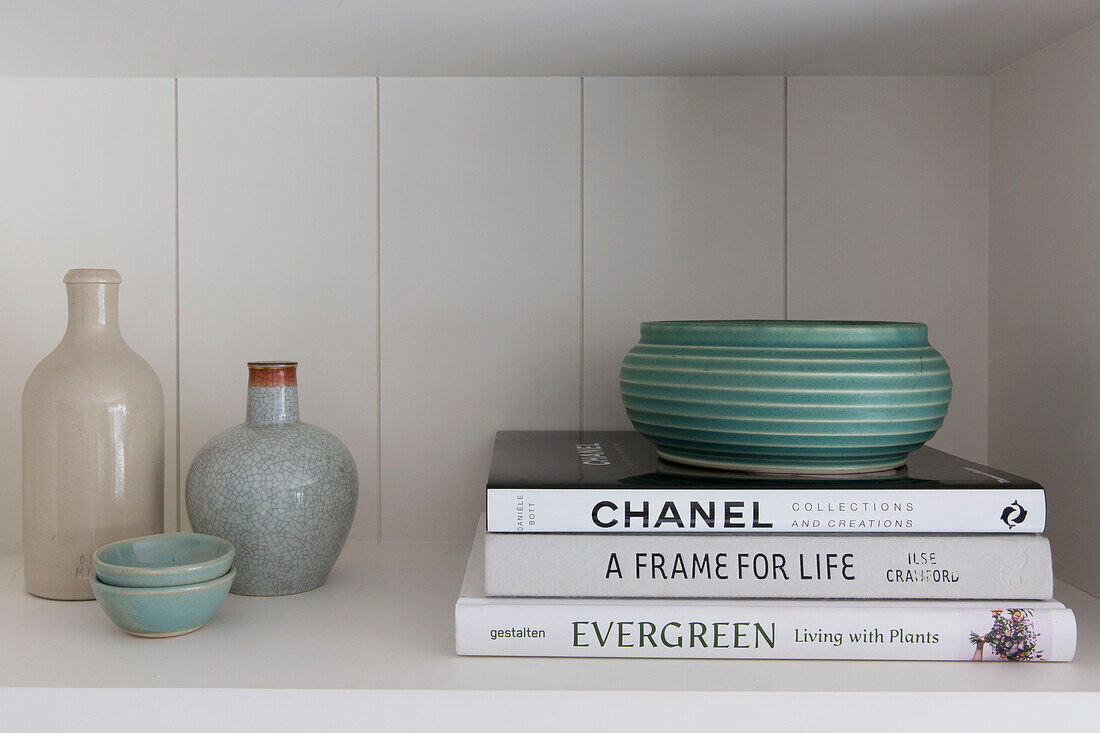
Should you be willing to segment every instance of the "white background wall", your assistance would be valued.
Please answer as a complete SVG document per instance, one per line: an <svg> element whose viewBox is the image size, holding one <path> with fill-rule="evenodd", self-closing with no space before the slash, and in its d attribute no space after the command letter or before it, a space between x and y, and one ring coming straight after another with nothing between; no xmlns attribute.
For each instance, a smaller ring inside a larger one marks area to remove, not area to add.
<svg viewBox="0 0 1100 733"><path fill-rule="evenodd" d="M0 313L0 539L18 539L20 496L19 398L26 376L65 331L64 270L80 265L120 269L123 334L157 368L169 401L167 520L177 522L176 450L182 478L196 449L215 432L243 419L247 359L298 359L303 418L332 430L350 446L360 468L361 495L354 539L467 539L479 509L493 432L499 428L624 426L617 395L617 366L644 319L694 317L890 318L924 320L955 372L957 392L937 446L985 460L987 426L988 78L421 78L101 80L0 80Z"/></svg>
<svg viewBox="0 0 1100 733"><path fill-rule="evenodd" d="M1100 25L1094 25L1000 72L992 80L990 296L990 456L1010 470L1032 476L1046 485L1049 505L1048 534L1052 538L1056 574L1090 592L1100 594L1100 565L1096 561L1100 542L1098 477L1100 473L1100 73Z"/></svg>
<svg viewBox="0 0 1100 733"><path fill-rule="evenodd" d="M21 398L23 385L37 363L58 344L67 324L67 300L62 276L73 267L118 267L125 281L120 291L121 327L125 338L156 370L165 393L167 522L175 526L176 462L176 311L174 82L170 79L122 80L0 79L0 390L0 539L21 539Z"/></svg>
<svg viewBox="0 0 1100 733"><path fill-rule="evenodd" d="M914 320L928 323L930 342L942 352L951 369L953 391L947 420L931 444L982 462L986 459L988 347L988 80L984 78L791 78L788 103L788 318Z"/></svg>
<svg viewBox="0 0 1100 733"><path fill-rule="evenodd" d="M242 420L248 360L299 360L304 420L321 424L338 434L351 451L360 473L360 499L353 529L355 536L373 537L377 527L378 498L377 241L377 84L375 79L180 79L178 86L179 313L179 390L181 482L196 452L216 432Z"/></svg>

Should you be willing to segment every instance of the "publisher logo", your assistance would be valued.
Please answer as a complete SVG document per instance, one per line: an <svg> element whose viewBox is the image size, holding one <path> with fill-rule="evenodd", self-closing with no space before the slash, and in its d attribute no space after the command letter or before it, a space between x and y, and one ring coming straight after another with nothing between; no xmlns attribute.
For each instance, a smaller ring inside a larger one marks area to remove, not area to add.
<svg viewBox="0 0 1100 733"><path fill-rule="evenodd" d="M1023 523L1027 516L1027 512L1016 500L1013 503L1005 507L1001 515L1001 521L1005 523L1010 529Z"/></svg>
<svg viewBox="0 0 1100 733"><path fill-rule="evenodd" d="M610 466L611 463L606 453L602 447L598 442L583 444L577 444L576 448L582 464L588 466Z"/></svg>

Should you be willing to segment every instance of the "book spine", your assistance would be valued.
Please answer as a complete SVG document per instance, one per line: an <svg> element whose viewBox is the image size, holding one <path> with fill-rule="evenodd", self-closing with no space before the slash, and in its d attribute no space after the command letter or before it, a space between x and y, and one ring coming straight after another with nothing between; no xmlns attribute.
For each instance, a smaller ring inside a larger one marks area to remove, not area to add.
<svg viewBox="0 0 1100 733"><path fill-rule="evenodd" d="M845 606L836 602L785 606L737 604L718 602L579 604L546 601L460 603L456 605L456 652L461 655L595 657L716 658L987 661L1071 661L1076 647L1076 624L1072 611L1062 608L1045 609L914 606Z"/></svg>
<svg viewBox="0 0 1100 733"><path fill-rule="evenodd" d="M885 490L853 489L718 490L677 489L665 490L545 488L539 489L490 488L486 491L488 532L589 532L600 533L637 532L875 533L1041 533L1045 527L1046 510L1044 490L958 489Z"/></svg>
<svg viewBox="0 0 1100 733"><path fill-rule="evenodd" d="M493 534L486 537L485 576L488 596L574 597L965 599L1050 599L1054 593L1050 543L1039 535L1002 536L998 535L693 535Z"/></svg>

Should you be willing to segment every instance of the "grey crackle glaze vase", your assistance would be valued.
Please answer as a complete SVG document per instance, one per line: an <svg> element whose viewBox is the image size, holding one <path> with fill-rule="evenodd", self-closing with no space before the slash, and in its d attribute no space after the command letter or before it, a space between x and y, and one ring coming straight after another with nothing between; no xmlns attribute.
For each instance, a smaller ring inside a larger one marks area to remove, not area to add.
<svg viewBox="0 0 1100 733"><path fill-rule="evenodd" d="M237 575L232 587L232 593L263 596L285 595L313 590L324 583L347 539L358 499L358 473L350 452L335 436L317 427L299 421L296 362L250 362L246 421L217 435L204 446L191 464L186 481L186 508L195 531L223 538L235 544Z"/></svg>

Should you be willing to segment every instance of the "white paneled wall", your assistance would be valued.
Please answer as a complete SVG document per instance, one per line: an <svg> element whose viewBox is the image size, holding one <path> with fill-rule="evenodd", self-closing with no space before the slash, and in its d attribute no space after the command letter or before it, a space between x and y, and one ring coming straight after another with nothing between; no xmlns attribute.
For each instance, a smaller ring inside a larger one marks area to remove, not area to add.
<svg viewBox="0 0 1100 733"><path fill-rule="evenodd" d="M679 78L591 78L584 81L584 426L589 429L630 427L618 393L618 373L623 356L639 339L639 323L648 320L719 318L782 318L784 305L784 79L775 77Z"/></svg>
<svg viewBox="0 0 1100 733"><path fill-rule="evenodd" d="M506 79L381 79L380 96L381 342L382 538L454 540L469 538L484 501L483 490L495 431L500 428L575 428L579 425L581 224L580 181L581 149L580 80L557 78Z"/></svg>
<svg viewBox="0 0 1100 733"><path fill-rule="evenodd" d="M183 478L194 455L214 433L244 420L248 360L297 360L302 419L333 432L349 447L359 470L360 496L352 535L361 539L376 538L378 505L377 462L377 246L376 79L186 79L179 82L180 453Z"/></svg>
<svg viewBox="0 0 1100 733"><path fill-rule="evenodd" d="M1095 25L994 75L992 84L991 305L991 458L1011 469L1034 477L1046 485L1056 574L1093 594L1100 594L1100 565L1095 561L1100 543L1098 476L1100 472L1100 74L1100 25Z"/></svg>
<svg viewBox="0 0 1100 733"><path fill-rule="evenodd" d="M947 358L954 386L948 417L931 445L981 461L986 458L988 426L988 79L983 77L839 78L791 78L788 82L788 318L915 320L928 323L930 342Z"/></svg>
<svg viewBox="0 0 1100 733"><path fill-rule="evenodd" d="M67 300L62 278L67 269L78 267L116 268L123 276L119 299L121 331L126 342L155 368L166 397L166 526L175 527L176 461L176 351L174 209L174 80L126 80L0 79L0 318L0 540L21 538L21 397L24 384L34 366L58 344L67 326Z"/></svg>
<svg viewBox="0 0 1100 733"><path fill-rule="evenodd" d="M986 452L987 142L988 79L575 78L181 79L173 108L173 80L0 81L0 260L7 274L0 325L0 539L19 537L19 395L28 373L64 331L63 271L72 266L116 266L123 272L123 330L132 345L158 368L168 397L170 462L175 460L176 332L178 320L179 476L209 436L243 419L248 359L298 359L303 419L331 430L349 445L360 469L361 496L353 539L468 539L478 510L495 429L625 426L617 391L618 365L644 319L781 317L922 319L953 367L957 393L938 445L981 459ZM175 466L169 466L169 525L176 524Z"/></svg>

